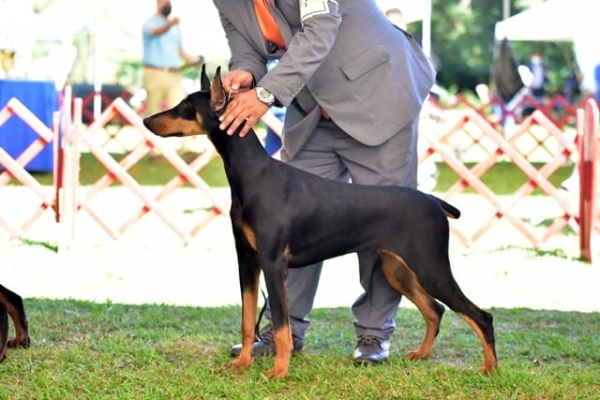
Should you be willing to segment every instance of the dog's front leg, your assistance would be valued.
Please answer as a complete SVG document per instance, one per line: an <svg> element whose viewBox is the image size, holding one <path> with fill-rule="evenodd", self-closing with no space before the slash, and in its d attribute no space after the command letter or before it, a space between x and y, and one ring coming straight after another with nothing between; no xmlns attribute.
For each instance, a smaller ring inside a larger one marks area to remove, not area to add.
<svg viewBox="0 0 600 400"><path fill-rule="evenodd" d="M271 321L273 329L273 336L275 347L275 361L271 370L264 373L268 378L283 378L287 375L293 347L290 323L287 290L287 264L281 260L271 264L263 263L263 270L266 284L269 296L269 301L271 313Z"/></svg>
<svg viewBox="0 0 600 400"><path fill-rule="evenodd" d="M234 233L236 240L236 248L238 260L239 277L242 299L242 321L241 326L242 342L242 346L239 357L229 364L230 368L237 369L246 369L252 364L253 344L255 340L255 327L256 323L259 285L260 269L255 252L250 248L242 236L236 233L234 228Z"/></svg>

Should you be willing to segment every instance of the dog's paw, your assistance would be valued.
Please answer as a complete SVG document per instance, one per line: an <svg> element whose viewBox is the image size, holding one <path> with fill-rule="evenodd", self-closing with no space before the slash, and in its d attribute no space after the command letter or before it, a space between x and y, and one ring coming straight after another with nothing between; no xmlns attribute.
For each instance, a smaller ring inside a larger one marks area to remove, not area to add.
<svg viewBox="0 0 600 400"><path fill-rule="evenodd" d="M430 353L428 352L421 351L421 349L417 349L419 350L412 351L408 353L405 357L407 360L423 360L427 359L430 355Z"/></svg>
<svg viewBox="0 0 600 400"><path fill-rule="evenodd" d="M252 358L242 357L240 357L230 362L228 365L229 368L235 370L241 370L249 368L252 363Z"/></svg>
<svg viewBox="0 0 600 400"><path fill-rule="evenodd" d="M18 348L16 347L28 348L30 345L30 336L26 336L22 338L17 337L9 340L8 343L8 347L11 348Z"/></svg>
<svg viewBox="0 0 600 400"><path fill-rule="evenodd" d="M286 377L288 372L288 368L279 368L273 367L273 368L269 370L264 372L264 374L267 378L274 379L281 379Z"/></svg>
<svg viewBox="0 0 600 400"><path fill-rule="evenodd" d="M483 375L490 376L494 374L498 368L497 362L493 362L489 363L486 362L484 365L478 372Z"/></svg>

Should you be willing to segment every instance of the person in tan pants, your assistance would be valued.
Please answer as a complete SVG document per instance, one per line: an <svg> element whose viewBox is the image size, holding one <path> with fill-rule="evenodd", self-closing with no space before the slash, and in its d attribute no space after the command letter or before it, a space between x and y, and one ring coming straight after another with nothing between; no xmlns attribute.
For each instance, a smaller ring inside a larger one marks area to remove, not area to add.
<svg viewBox="0 0 600 400"><path fill-rule="evenodd" d="M143 59L144 69L143 86L146 92L146 115L152 115L164 109L173 107L181 101L185 95L181 82L181 71L185 66L202 65L203 57L195 57L184 51L182 44L182 36L178 17L170 17L172 9L170 0L156 0L157 11L143 24ZM174 141L169 141L170 145L174 145L182 157L189 162L205 149L205 144L202 139L194 138L180 138ZM157 160L160 154L155 149L151 153L151 159ZM182 58L186 63L182 68L181 63Z"/></svg>

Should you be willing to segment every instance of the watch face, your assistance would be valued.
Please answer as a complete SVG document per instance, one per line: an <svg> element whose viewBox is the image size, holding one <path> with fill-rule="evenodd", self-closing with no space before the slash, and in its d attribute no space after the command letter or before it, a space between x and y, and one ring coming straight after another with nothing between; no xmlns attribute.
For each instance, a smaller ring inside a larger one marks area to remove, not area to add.
<svg viewBox="0 0 600 400"><path fill-rule="evenodd" d="M274 101L274 95L264 88L260 87L258 88L257 89L257 95L260 101L261 101L269 105L273 103Z"/></svg>

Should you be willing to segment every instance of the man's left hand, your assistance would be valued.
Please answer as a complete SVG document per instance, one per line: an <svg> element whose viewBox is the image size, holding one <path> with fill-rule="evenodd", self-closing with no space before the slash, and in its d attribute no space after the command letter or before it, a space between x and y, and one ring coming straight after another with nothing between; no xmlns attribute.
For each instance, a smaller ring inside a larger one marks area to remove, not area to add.
<svg viewBox="0 0 600 400"><path fill-rule="evenodd" d="M248 132L260 119L268 110L269 106L258 100L255 89L244 92L235 93L224 114L220 116L219 120L221 121L219 128L223 130L227 129L227 134L233 135L241 124L246 123L239 133L240 137L244 137Z"/></svg>

